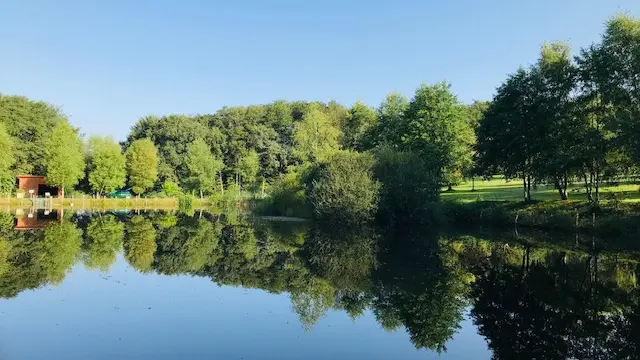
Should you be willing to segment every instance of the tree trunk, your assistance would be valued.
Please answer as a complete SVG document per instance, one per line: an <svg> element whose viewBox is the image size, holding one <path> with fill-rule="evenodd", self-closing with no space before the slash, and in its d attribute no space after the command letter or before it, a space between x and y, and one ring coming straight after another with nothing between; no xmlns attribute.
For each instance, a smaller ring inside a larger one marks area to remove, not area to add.
<svg viewBox="0 0 640 360"><path fill-rule="evenodd" d="M556 178L554 181L554 186L558 192L560 196L561 200L565 200L565 198L560 181Z"/></svg>
<svg viewBox="0 0 640 360"><path fill-rule="evenodd" d="M595 175L595 181L594 185L595 187L595 203L599 203L599 189L600 175L598 170Z"/></svg>
<svg viewBox="0 0 640 360"><path fill-rule="evenodd" d="M449 183L447 191L450 192L452 192L453 191L451 183L450 185Z"/></svg>
<svg viewBox="0 0 640 360"><path fill-rule="evenodd" d="M556 177L554 181L554 185L558 191L560 196L561 200L566 200L568 199L567 194L567 179L566 175L560 178Z"/></svg>
<svg viewBox="0 0 640 360"><path fill-rule="evenodd" d="M203 193L201 188L200 190L200 197L201 201L203 198Z"/></svg>
<svg viewBox="0 0 640 360"><path fill-rule="evenodd" d="M61 188L61 195L63 202L64 200L65 194L65 190L63 185Z"/></svg>
<svg viewBox="0 0 640 360"><path fill-rule="evenodd" d="M472 177L472 190L470 191L476 191L475 188L475 177Z"/></svg>
<svg viewBox="0 0 640 360"><path fill-rule="evenodd" d="M589 203L593 201L592 196L590 183L586 173L587 172L583 173L585 188L585 189Z"/></svg>
<svg viewBox="0 0 640 360"><path fill-rule="evenodd" d="M527 201L530 202L531 200L531 176L529 173L527 176Z"/></svg>
<svg viewBox="0 0 640 360"><path fill-rule="evenodd" d="M523 198L526 203L527 200L527 188L526 175L523 171Z"/></svg>

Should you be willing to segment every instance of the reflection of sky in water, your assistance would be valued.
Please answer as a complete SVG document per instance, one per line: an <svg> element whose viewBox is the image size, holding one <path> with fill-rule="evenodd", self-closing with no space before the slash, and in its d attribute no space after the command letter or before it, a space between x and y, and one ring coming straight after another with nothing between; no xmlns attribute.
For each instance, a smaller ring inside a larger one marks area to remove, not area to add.
<svg viewBox="0 0 640 360"><path fill-rule="evenodd" d="M354 321L343 311L332 311L315 325L311 332L304 332L286 294L274 295L264 291L217 285L207 278L142 274L134 271L120 255L106 276L97 271L86 271L82 265L75 266L62 284L20 293L16 298L0 301L0 359L202 359L436 359L490 359L486 344L469 319L464 321L457 335L447 343L447 352L440 355L424 350L417 351L403 330L390 333L383 330L370 312Z"/></svg>

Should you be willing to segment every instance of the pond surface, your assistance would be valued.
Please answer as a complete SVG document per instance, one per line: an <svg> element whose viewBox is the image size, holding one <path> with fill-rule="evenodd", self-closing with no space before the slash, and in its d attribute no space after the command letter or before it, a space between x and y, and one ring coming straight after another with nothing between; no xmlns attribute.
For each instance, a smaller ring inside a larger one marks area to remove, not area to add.
<svg viewBox="0 0 640 360"><path fill-rule="evenodd" d="M591 239L553 237L537 234L454 234L421 230L400 232L381 229L319 229L308 224L258 221L236 216L119 213L115 214L38 214L26 219L0 213L0 359L436 359L636 359L640 353L640 297L637 280L640 269L634 252L594 248Z"/></svg>

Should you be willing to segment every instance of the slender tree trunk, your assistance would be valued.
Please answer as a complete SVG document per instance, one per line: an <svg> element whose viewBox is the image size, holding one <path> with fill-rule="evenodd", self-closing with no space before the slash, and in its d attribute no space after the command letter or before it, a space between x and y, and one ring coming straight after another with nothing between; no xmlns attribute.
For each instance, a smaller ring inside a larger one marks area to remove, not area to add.
<svg viewBox="0 0 640 360"><path fill-rule="evenodd" d="M61 196L63 201L64 201L65 193L65 189L63 185L61 188Z"/></svg>
<svg viewBox="0 0 640 360"><path fill-rule="evenodd" d="M200 190L200 197L201 201L203 198L203 193L201 188Z"/></svg>
<svg viewBox="0 0 640 360"><path fill-rule="evenodd" d="M587 176L586 171L584 174L583 172L585 186L585 190L587 195L588 201L591 202L593 201L592 194L591 184Z"/></svg>
<svg viewBox="0 0 640 360"><path fill-rule="evenodd" d="M595 176L595 184L594 182L595 190L595 203L599 203L599 190L600 174L599 170L597 170Z"/></svg>
<svg viewBox="0 0 640 360"><path fill-rule="evenodd" d="M523 171L523 198L526 203L527 200L527 188L526 175Z"/></svg>
<svg viewBox="0 0 640 360"><path fill-rule="evenodd" d="M451 183L450 185L449 183L447 191L449 192L453 191Z"/></svg>
<svg viewBox="0 0 640 360"><path fill-rule="evenodd" d="M527 176L527 201L530 202L531 200L531 176L529 173Z"/></svg>
<svg viewBox="0 0 640 360"><path fill-rule="evenodd" d="M475 191L475 178L476 177L472 176L472 190L470 191Z"/></svg>
<svg viewBox="0 0 640 360"><path fill-rule="evenodd" d="M565 175L560 177L556 177L554 180L554 185L558 191L560 196L561 200L567 200L567 178L566 173Z"/></svg>
<svg viewBox="0 0 640 360"><path fill-rule="evenodd" d="M561 200L565 200L563 191L562 186L560 182L556 177L554 180L554 186L558 192L560 196Z"/></svg>

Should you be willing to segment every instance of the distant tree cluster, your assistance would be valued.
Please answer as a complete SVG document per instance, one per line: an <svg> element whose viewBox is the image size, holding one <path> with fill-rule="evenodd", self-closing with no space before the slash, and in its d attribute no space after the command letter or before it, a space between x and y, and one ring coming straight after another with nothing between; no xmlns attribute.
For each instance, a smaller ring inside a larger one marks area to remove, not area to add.
<svg viewBox="0 0 640 360"><path fill-rule="evenodd" d="M123 148L111 137L92 136L85 141L77 128L72 127L62 112L46 103L33 101L23 97L0 95L0 192L8 193L14 190L16 175L26 174L46 176L49 185L61 187L63 197L65 190L77 188L100 195L120 189L129 184L138 195L154 186L157 176L157 151L154 144L147 139L134 142L123 152Z"/></svg>
<svg viewBox="0 0 640 360"><path fill-rule="evenodd" d="M120 145L111 137L92 136L85 140L59 110L47 104L16 96L0 96L0 148L4 150L0 159L0 184L5 184L3 190L11 190L16 174L46 175L49 183L64 189L75 188L100 195L128 186L137 194L152 190L161 191L176 184L180 190L208 195L232 185L252 189L258 184L272 184L290 171L328 162L339 151L365 152L384 145L403 151L414 151L437 160L436 168L443 168L448 185L455 183L469 164L473 151L473 133L468 116L470 107L460 105L445 83L432 86L421 86L412 101L392 93L377 111L358 101L350 109L335 103L277 101L271 104L243 107L225 107L216 113L193 116L176 115L143 117L133 127L127 139Z"/></svg>

